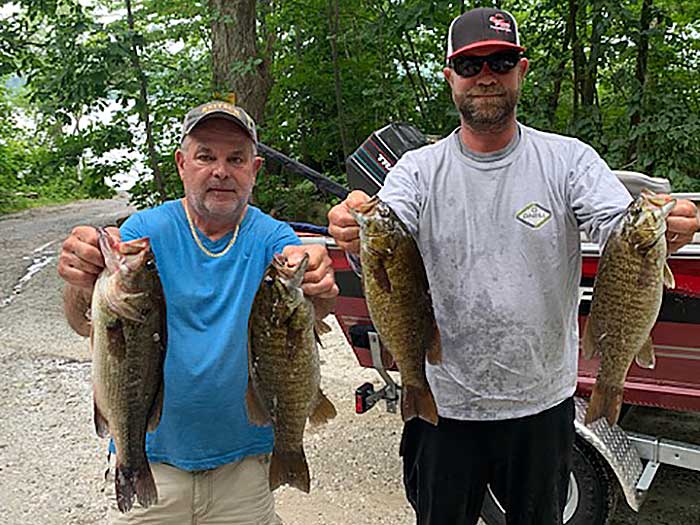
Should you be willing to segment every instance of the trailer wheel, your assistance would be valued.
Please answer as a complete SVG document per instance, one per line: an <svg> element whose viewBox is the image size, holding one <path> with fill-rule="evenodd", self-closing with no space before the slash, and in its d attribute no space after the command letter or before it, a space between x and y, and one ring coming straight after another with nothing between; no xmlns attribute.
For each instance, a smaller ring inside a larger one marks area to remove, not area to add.
<svg viewBox="0 0 700 525"><path fill-rule="evenodd" d="M573 466L569 488L567 504L564 513L564 525L608 525L613 515L617 503L618 493L617 482L612 473L596 450L577 436L573 450ZM489 525L506 525L505 512L501 504L496 490L489 485L484 500L481 513L482 519Z"/></svg>

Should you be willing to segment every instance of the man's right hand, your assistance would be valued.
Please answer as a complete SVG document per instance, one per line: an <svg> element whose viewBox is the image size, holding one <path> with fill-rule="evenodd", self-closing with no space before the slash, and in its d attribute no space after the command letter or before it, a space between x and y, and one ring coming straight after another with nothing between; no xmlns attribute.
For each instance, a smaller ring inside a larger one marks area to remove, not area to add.
<svg viewBox="0 0 700 525"><path fill-rule="evenodd" d="M91 290L99 274L105 266L104 259L99 248L97 230L90 226L77 226L72 231L68 238L64 241L58 263L58 273L68 284L80 288ZM118 228L111 227L106 229L117 239L121 239Z"/></svg>
<svg viewBox="0 0 700 525"><path fill-rule="evenodd" d="M328 213L329 227L329 232L339 246L348 252L357 255L360 250L359 226L355 220L349 212L349 208L355 208L368 201L370 197L364 192L359 190L355 190L350 193L343 202L333 207Z"/></svg>

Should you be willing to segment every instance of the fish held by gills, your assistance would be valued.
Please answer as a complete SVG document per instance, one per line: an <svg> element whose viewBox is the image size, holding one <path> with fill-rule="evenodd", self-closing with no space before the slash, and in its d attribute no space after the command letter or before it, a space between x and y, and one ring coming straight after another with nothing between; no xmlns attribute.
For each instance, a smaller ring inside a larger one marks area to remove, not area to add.
<svg viewBox="0 0 700 525"><path fill-rule="evenodd" d="M382 342L397 364L401 376L402 390L401 412L404 421L417 417L436 425L438 421L437 407L425 374L425 358L432 364L441 363L442 356L439 331L434 315L424 264L416 243L406 228L390 207L375 196L359 207L349 211L360 226L360 254L364 291L370 316Z"/></svg>
<svg viewBox="0 0 700 525"><path fill-rule="evenodd" d="M165 304L161 285L148 238L119 243L103 229L98 229L99 245L105 260L105 267L98 277L93 291L91 307L91 341L95 428L100 437L112 436L116 452L115 489L118 509L122 512L129 512L135 498L143 508L157 502L157 491L145 450L146 431L154 431L160 420L163 401L163 363L166 343Z"/></svg>
<svg viewBox="0 0 700 525"><path fill-rule="evenodd" d="M257 425L273 424L274 446L270 462L269 479L271 491L286 483L307 493L310 489L310 474L303 446L303 437L307 418L313 426L325 423L336 416L336 409L320 389L320 362L317 344L317 333L324 333L330 329L326 325L316 321L313 304L303 293L301 285L309 260L307 253L298 265L290 265L284 256L276 254L265 273L254 300L249 321L249 378L246 399L248 417L251 423Z"/></svg>
<svg viewBox="0 0 700 525"><path fill-rule="evenodd" d="M595 281L590 312L582 340L583 356L589 359L598 355L601 359L597 377L585 418L586 425L604 416L610 425L617 424L623 399L625 377L634 359L640 367L653 368L656 363L650 334L661 307L664 284L672 289L675 285L673 276L667 264L666 218L677 202L644 190L642 194L632 203L608 240L601 256Z"/></svg>

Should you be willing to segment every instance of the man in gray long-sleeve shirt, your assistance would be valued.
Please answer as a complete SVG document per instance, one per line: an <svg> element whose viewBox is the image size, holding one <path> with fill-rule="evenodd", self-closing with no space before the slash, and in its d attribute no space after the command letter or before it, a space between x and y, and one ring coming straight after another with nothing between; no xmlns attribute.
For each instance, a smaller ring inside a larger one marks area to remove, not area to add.
<svg viewBox="0 0 700 525"><path fill-rule="evenodd" d="M581 261L579 229L602 246L632 198L594 149L577 140L532 129L516 122L515 110L528 64L519 42L515 19L507 12L495 9L474 9L455 19L450 26L445 74L461 117L461 127L439 142L405 154L393 168L379 193L414 235L424 260L442 343L443 362L425 367L440 417L437 427L416 418L406 422L401 448L407 497L416 511L419 525L476 524L487 482L506 488L503 502L509 525L559 525L566 500L574 435L572 398L576 385L578 345L577 311ZM347 211L368 199L363 192L355 192L329 213L330 231L340 246L352 253L359 252L358 227ZM689 241L697 227L694 204L680 200L668 222L672 250Z"/></svg>

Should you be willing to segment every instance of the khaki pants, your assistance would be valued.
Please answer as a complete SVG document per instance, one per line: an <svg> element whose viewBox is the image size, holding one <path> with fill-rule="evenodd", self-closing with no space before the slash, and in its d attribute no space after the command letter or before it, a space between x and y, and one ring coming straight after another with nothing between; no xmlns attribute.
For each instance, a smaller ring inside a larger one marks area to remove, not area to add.
<svg viewBox="0 0 700 525"><path fill-rule="evenodd" d="M189 472L181 470L166 464L152 463L151 467L158 491L158 502L147 509L142 508L135 500L132 510L122 515L116 507L113 460L105 491L109 501L109 525L139 524L145 525L282 525L274 510L274 500L270 491L268 478L269 460L265 455L245 458L239 462L228 464L212 470Z"/></svg>

